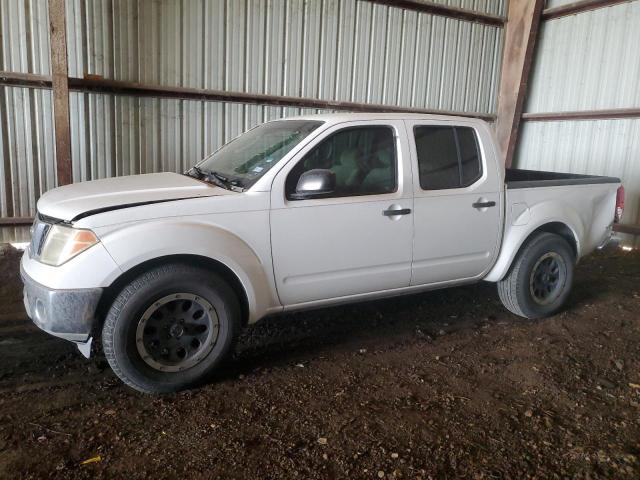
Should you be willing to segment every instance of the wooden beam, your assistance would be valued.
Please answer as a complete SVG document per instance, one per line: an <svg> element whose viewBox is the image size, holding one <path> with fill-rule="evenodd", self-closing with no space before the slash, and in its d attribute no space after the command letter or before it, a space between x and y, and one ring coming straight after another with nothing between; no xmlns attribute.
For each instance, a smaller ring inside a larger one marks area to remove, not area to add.
<svg viewBox="0 0 640 480"><path fill-rule="evenodd" d="M149 97L251 104L352 111L371 112L387 112L452 115L484 119L490 121L495 121L495 115L481 112L462 112L364 103L322 100L311 98L258 94L242 92L154 85L103 79L94 77L88 78L68 77L69 89L73 91L102 93ZM0 85L51 89L51 77L29 74L18 74L11 72L0 71Z"/></svg>
<svg viewBox="0 0 640 480"><path fill-rule="evenodd" d="M496 132L498 144L506 166L510 167L513 161L529 75L533 59L544 0L511 0L509 4L509 12L506 27L505 43L498 100L498 110L496 124Z"/></svg>
<svg viewBox="0 0 640 480"><path fill-rule="evenodd" d="M69 88L73 90L125 95L154 97L204 101L215 101L250 104L323 109L370 112L386 112L455 115L493 120L494 115L477 112L460 112L408 107L315 99L316 98L284 96L217 90L144 84L140 83L92 78L81 79L70 77L69 82Z"/></svg>
<svg viewBox="0 0 640 480"><path fill-rule="evenodd" d="M609 109L595 110L575 111L553 112L531 113L522 113L522 119L526 121L564 121L609 119L640 118L640 108L626 108L624 109Z"/></svg>
<svg viewBox="0 0 640 480"><path fill-rule="evenodd" d="M4 217L0 219L0 226L18 226L31 225L35 219L33 217Z"/></svg>
<svg viewBox="0 0 640 480"><path fill-rule="evenodd" d="M19 87L52 89L52 81L50 76L36 74L0 71L0 85Z"/></svg>
<svg viewBox="0 0 640 480"><path fill-rule="evenodd" d="M613 230L619 233L631 234L632 235L639 235L640 237L640 224L614 224L613 226Z"/></svg>
<svg viewBox="0 0 640 480"><path fill-rule="evenodd" d="M618 4L627 3L635 0L583 0L552 8L545 9L542 14L542 20L551 20L592 10L613 6Z"/></svg>
<svg viewBox="0 0 640 480"><path fill-rule="evenodd" d="M444 5L425 0L368 0L368 1L393 7L441 16L488 25L503 27L506 21L505 17L479 12Z"/></svg>
<svg viewBox="0 0 640 480"><path fill-rule="evenodd" d="M65 0L49 0L50 48L52 76L53 103L55 134L57 185L63 185L72 183L72 167L70 129L68 71L65 12Z"/></svg>

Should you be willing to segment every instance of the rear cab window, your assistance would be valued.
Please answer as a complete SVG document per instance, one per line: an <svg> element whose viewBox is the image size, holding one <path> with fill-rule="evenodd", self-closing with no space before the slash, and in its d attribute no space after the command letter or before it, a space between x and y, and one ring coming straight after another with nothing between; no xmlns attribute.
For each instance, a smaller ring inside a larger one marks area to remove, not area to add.
<svg viewBox="0 0 640 480"><path fill-rule="evenodd" d="M437 190L461 188L470 186L482 177L482 162L476 133L473 128L456 126L418 125L413 127L413 132L418 162L420 187L424 190Z"/></svg>

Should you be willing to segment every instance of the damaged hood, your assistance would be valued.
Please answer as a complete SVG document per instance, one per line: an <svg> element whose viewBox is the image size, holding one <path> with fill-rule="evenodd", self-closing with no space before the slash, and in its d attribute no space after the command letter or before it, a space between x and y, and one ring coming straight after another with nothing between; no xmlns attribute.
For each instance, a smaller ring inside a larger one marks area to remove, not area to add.
<svg viewBox="0 0 640 480"><path fill-rule="evenodd" d="M89 181L65 186L54 189L46 193L39 199L37 206L39 214L65 221L72 221L94 214L117 209L174 200L221 195L233 192L202 182L190 177L174 173L153 173Z"/></svg>

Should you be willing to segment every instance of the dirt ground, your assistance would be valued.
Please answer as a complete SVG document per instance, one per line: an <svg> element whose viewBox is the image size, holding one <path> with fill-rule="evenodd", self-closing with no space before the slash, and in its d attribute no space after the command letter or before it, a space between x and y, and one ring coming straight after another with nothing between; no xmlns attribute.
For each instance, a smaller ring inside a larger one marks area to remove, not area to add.
<svg viewBox="0 0 640 480"><path fill-rule="evenodd" d="M525 322L504 311L492 284L486 284L269 319L248 330L217 380L200 389L162 397L143 396L121 385L100 356L85 361L72 345L43 334L28 322L21 304L21 288L17 274L18 254L7 250L0 259L0 478L289 478L312 479L353 478L640 478L640 252L595 255L584 260L577 270L575 288L565 313L541 321Z"/></svg>

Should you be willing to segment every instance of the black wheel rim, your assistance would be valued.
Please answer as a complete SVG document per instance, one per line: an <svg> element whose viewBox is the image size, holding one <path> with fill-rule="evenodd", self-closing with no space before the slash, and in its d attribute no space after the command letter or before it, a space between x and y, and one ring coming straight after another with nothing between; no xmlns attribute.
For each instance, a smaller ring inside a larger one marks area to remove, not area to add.
<svg viewBox="0 0 640 480"><path fill-rule="evenodd" d="M566 265L564 260L557 252L548 252L540 257L532 269L530 277L530 293L535 302L541 305L547 305L554 302L558 298L562 292L565 284L566 276Z"/></svg>
<svg viewBox="0 0 640 480"><path fill-rule="evenodd" d="M144 311L140 319L136 331L136 347L144 362L156 370L167 372L183 371L199 363L213 348L218 338L219 324L217 313L211 304L201 297L186 293L176 293L164 297L156 301Z"/></svg>

